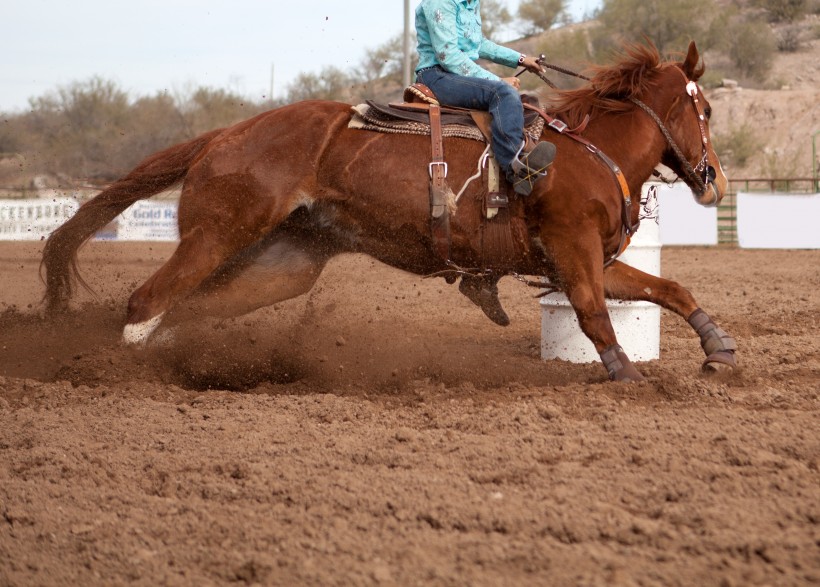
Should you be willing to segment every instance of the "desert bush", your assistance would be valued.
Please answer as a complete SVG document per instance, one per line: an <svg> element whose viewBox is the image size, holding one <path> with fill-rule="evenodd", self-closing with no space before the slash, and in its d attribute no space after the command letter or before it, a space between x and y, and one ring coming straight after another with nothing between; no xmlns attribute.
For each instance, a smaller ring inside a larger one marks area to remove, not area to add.
<svg viewBox="0 0 820 587"><path fill-rule="evenodd" d="M758 21L739 21L729 26L728 35L729 42L728 55L733 65L741 75L759 81L764 80L772 65L776 49L776 41L770 28L766 23Z"/></svg>
<svg viewBox="0 0 820 587"><path fill-rule="evenodd" d="M776 33L776 41L778 50L782 52L796 52L801 48L802 44L803 32L802 27L795 25L789 25L780 29Z"/></svg>
<svg viewBox="0 0 820 587"><path fill-rule="evenodd" d="M786 153L779 149L764 151L761 169L761 177L774 179L800 176L801 163L798 159L799 153ZM776 189L785 189L786 185L777 185Z"/></svg>
<svg viewBox="0 0 820 587"><path fill-rule="evenodd" d="M711 19L716 12L716 6L713 0L606 0L597 15L600 25L596 30L593 39L597 60L601 59L614 48L618 47L621 41L641 42L646 38L650 39L662 53L685 51L689 41L696 40L702 50L707 49L708 30Z"/></svg>
<svg viewBox="0 0 820 587"><path fill-rule="evenodd" d="M713 137L714 146L719 156L729 164L739 167L745 167L749 160L761 150L762 144L755 134L753 129L749 124L745 123L739 127L732 127L727 134L723 135L715 134Z"/></svg>
<svg viewBox="0 0 820 587"><path fill-rule="evenodd" d="M807 0L760 0L759 4L765 9L771 21L776 22L793 22L800 19L806 14L807 8Z"/></svg>

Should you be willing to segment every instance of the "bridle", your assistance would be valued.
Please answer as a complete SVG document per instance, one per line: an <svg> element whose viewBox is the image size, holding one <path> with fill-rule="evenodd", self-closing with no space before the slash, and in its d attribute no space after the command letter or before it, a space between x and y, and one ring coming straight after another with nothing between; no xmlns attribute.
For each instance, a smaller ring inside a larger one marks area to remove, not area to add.
<svg viewBox="0 0 820 587"><path fill-rule="evenodd" d="M678 160L685 174L683 178L690 180L701 193L706 193L709 184L714 183L716 176L716 169L708 162L708 136L706 130L706 116L702 104L698 98L699 89L695 81L687 81L686 89L687 93L692 99L698 122L701 138L702 156L697 165L693 167L683 154L681 150L660 118L651 108L639 99L631 97L630 100L649 115L657 125Z"/></svg>
<svg viewBox="0 0 820 587"><path fill-rule="evenodd" d="M697 83L688 79L682 71L678 70L686 81L686 91L692 100L701 136L702 156L697 165L693 166L686 158L664 123L654 110L637 98L631 96L629 100L649 115L658 127L678 161L684 173L683 180L689 180L703 195L708 189L708 185L715 182L716 174L715 167L709 164L708 149L709 138L706 129L706 117L703 105L698 97L700 92ZM565 68L545 63L545 56L541 55L538 61L541 66L557 71L566 75L572 76L591 82L591 78ZM541 72L535 74L552 88L556 88L555 84Z"/></svg>

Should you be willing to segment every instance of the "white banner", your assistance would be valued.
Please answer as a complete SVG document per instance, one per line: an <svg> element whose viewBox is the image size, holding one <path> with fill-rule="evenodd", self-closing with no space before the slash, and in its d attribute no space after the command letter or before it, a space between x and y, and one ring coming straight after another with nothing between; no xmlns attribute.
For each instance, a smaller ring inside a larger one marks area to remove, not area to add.
<svg viewBox="0 0 820 587"><path fill-rule="evenodd" d="M177 212L178 204L174 201L139 201L130 207L117 218L117 225L116 240L139 241L171 241L178 240L179 236L177 222Z"/></svg>
<svg viewBox="0 0 820 587"><path fill-rule="evenodd" d="M41 240L48 237L50 233L74 214L79 207L77 201L71 198L58 197L50 199L0 199L0 240Z"/></svg>
<svg viewBox="0 0 820 587"><path fill-rule="evenodd" d="M717 208L709 208L702 206L696 202L689 187L682 182L678 182L672 185L660 184L659 191L659 214L660 238L662 245L716 245L718 241L718 231Z"/></svg>
<svg viewBox="0 0 820 587"><path fill-rule="evenodd" d="M737 232L739 245L744 248L776 248L799 249L820 249L820 194L809 195L745 193L741 192L737 196Z"/></svg>

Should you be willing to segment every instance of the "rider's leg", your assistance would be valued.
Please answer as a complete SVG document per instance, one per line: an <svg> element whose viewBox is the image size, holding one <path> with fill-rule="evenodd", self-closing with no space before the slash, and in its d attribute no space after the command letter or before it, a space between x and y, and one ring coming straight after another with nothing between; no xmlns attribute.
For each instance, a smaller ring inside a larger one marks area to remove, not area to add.
<svg viewBox="0 0 820 587"><path fill-rule="evenodd" d="M524 142L523 121L523 108L518 92L510 85L500 80L489 80L452 74L439 67L419 71L418 80L432 90L441 104L445 105L489 111L492 115L491 129L493 141L492 145L495 157L502 169L506 172L510 170L512 162ZM509 325L509 318L503 308L498 297L497 278L490 278L465 276L461 281L458 290L479 307L495 323L504 326Z"/></svg>
<svg viewBox="0 0 820 587"><path fill-rule="evenodd" d="M524 121L521 99L517 90L504 81L462 76L450 73L436 67L420 71L418 79L433 91L441 104L489 111L492 115L492 145L495 158L519 194L526 195L530 193L535 182L546 174L546 169L554 157L555 149L551 143L539 143L531 152L527 152L523 129Z"/></svg>
<svg viewBox="0 0 820 587"><path fill-rule="evenodd" d="M501 168L506 171L515 157L524 140L523 123L523 109L518 92L511 86L503 81L464 76L447 72L438 66L418 72L418 80L430 88L435 94L440 103L444 105L489 111L492 115L492 134L494 155Z"/></svg>

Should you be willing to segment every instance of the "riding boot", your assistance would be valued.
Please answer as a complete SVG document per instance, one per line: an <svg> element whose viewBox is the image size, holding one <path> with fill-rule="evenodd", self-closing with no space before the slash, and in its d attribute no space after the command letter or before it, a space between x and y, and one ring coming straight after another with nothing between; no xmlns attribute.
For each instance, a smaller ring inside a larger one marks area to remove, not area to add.
<svg viewBox="0 0 820 587"><path fill-rule="evenodd" d="M529 141L525 141L510 166L507 177L517 194L527 196L531 193L536 182L547 175L547 170L555 158L556 148L554 144L546 141L540 142L528 151Z"/></svg>
<svg viewBox="0 0 820 587"><path fill-rule="evenodd" d="M510 320L499 301L497 284L500 277L489 277L463 276L459 286L459 291L467 297L475 304L480 307L487 317L500 326L509 326Z"/></svg>

